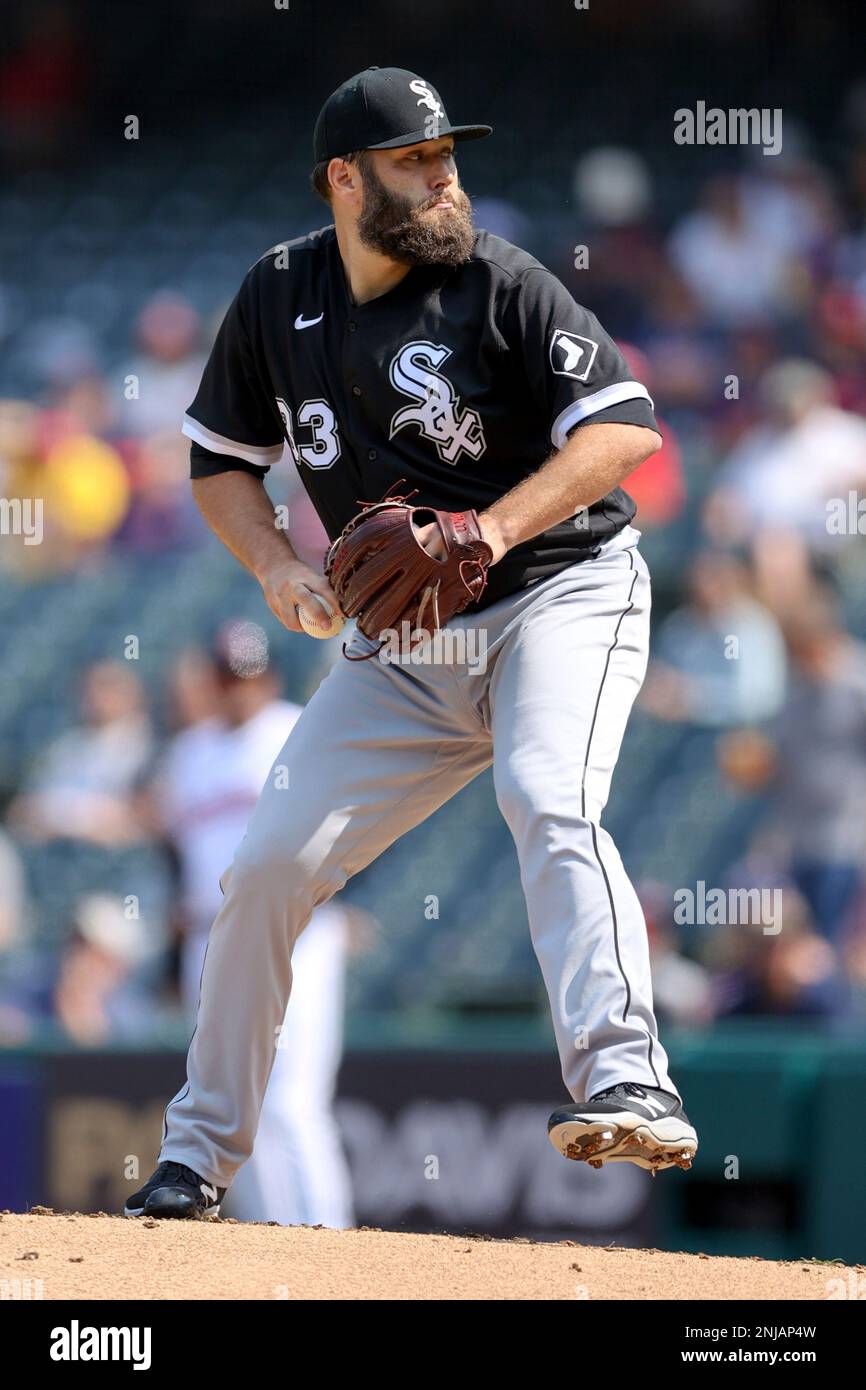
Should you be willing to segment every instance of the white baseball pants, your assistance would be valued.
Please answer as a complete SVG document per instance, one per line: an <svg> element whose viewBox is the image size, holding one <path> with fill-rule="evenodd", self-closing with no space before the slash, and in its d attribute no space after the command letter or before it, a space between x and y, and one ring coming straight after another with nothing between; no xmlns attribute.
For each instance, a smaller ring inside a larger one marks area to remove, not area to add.
<svg viewBox="0 0 866 1390"><path fill-rule="evenodd" d="M226 899L213 925L202 977L197 1026L189 1049L187 1082L167 1107L160 1160L182 1161L217 1186L227 1186L251 1153L292 983L291 950L314 910L409 829L418 824L492 763L496 798L516 845L532 940L546 986L565 1087L579 1101L619 1082L636 1082L675 1093L653 1012L647 936L641 908L617 851L600 821L631 706L644 678L648 653L650 582L634 528L628 527L590 558L447 626L452 637L466 639L470 659L423 665L339 659L306 705L273 769L223 884ZM376 646L356 630L348 650L357 655Z"/></svg>

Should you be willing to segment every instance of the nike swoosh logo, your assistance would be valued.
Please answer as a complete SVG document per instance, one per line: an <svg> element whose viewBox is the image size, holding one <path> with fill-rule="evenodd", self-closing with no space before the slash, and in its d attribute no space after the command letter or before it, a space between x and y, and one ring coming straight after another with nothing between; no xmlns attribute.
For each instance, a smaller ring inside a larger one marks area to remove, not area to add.
<svg viewBox="0 0 866 1390"><path fill-rule="evenodd" d="M296 330L304 329L317 324L322 321L324 314L322 313L316 318L305 320L301 314L296 317L294 324Z"/></svg>
<svg viewBox="0 0 866 1390"><path fill-rule="evenodd" d="M215 1188L202 1183L200 1189L205 1197L214 1202L216 1202L217 1196L217 1192Z"/></svg>

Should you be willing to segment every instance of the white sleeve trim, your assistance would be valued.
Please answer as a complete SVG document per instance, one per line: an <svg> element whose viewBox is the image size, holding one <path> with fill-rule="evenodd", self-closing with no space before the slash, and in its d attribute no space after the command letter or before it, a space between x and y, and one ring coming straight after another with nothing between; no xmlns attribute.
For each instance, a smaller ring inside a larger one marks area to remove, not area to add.
<svg viewBox="0 0 866 1390"><path fill-rule="evenodd" d="M645 386L639 383L630 381L610 385L569 404L555 420L551 429L551 438L554 448L558 449L562 448L567 438L569 430L582 420L611 406L633 399L646 399L653 408L653 402Z"/></svg>
<svg viewBox="0 0 866 1390"><path fill-rule="evenodd" d="M259 446L239 443L208 429L188 414L185 414L182 429L182 433L203 447L222 455L237 457L257 467L266 468L279 462L282 456L284 447L283 442L273 446Z"/></svg>

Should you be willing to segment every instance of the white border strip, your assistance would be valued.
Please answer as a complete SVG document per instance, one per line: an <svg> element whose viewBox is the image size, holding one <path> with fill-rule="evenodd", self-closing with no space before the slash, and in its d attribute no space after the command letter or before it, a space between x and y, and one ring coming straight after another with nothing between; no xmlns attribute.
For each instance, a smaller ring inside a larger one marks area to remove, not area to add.
<svg viewBox="0 0 866 1390"><path fill-rule="evenodd" d="M652 399L644 385L630 381L610 385L569 404L555 420L551 429L551 438L554 449L562 448L566 441L568 432L573 426L586 417L606 409L611 406L633 399L645 399L654 408Z"/></svg>
<svg viewBox="0 0 866 1390"><path fill-rule="evenodd" d="M203 447L222 455L237 457L255 466L265 468L280 462L283 453L284 443L271 446L258 446L239 443L206 428L188 414L185 414L182 429L182 433Z"/></svg>

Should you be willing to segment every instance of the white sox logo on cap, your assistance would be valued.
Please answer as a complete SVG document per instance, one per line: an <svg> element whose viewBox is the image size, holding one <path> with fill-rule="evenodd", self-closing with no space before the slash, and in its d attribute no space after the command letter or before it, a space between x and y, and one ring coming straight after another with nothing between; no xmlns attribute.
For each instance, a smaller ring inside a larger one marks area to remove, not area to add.
<svg viewBox="0 0 866 1390"><path fill-rule="evenodd" d="M557 328L552 335L549 355L553 372L586 383L598 350L598 344L588 338Z"/></svg>
<svg viewBox="0 0 866 1390"><path fill-rule="evenodd" d="M444 117L444 107L440 104L427 84L421 78L415 78L409 84L410 90L417 95L419 95L418 106L427 106L438 119Z"/></svg>

